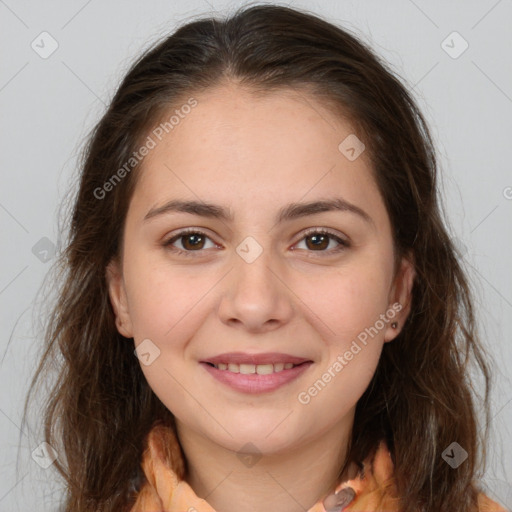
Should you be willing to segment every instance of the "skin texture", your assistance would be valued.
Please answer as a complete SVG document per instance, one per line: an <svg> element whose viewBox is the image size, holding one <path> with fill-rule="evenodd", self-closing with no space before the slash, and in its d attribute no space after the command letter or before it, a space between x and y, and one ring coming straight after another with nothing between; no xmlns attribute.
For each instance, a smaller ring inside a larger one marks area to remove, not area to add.
<svg viewBox="0 0 512 512"><path fill-rule="evenodd" d="M198 495L205 498L218 512L240 511L267 511L270 502L276 510L305 511L334 486L337 473L346 453L356 405L375 372L384 343L393 341L407 317L414 274L413 265L405 258L394 277L391 225L364 151L354 162L347 159L337 147L353 131L347 120L336 118L312 97L289 89L259 97L235 84L225 84L196 96L198 105L146 155L126 219L121 262L112 262L106 274L119 332L138 345L147 338L161 350L158 359L141 369L155 393L176 417L179 438L188 463L187 480ZM272 392L257 395L238 392L212 378L198 361L234 350L248 353L281 352L313 360L313 364L297 379ZM307 391L350 346L360 333L371 326L397 301L403 308L343 368L307 405L297 399L300 392ZM341 197L367 212L372 224L351 212L329 211L279 223L274 219L279 209L292 202L304 202ZM142 221L149 210L173 199L204 201L226 206L234 216L234 222L175 212ZM338 241L327 238L318 249L305 232L308 228L326 228L351 244L337 253ZM250 264L235 251L248 235L255 239L263 252ZM178 238L167 248L162 245L185 228L197 228L207 235L196 250L189 236ZM236 453L249 442L243 452L256 457L243 460ZM176 254L171 247L191 252L189 256Z"/></svg>

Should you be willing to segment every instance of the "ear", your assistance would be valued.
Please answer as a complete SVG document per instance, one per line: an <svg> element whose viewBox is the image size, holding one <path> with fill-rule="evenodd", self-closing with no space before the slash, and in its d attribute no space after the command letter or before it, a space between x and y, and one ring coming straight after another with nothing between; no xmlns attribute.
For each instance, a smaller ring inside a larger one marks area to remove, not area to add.
<svg viewBox="0 0 512 512"><path fill-rule="evenodd" d="M113 260L106 266L106 279L109 293L110 301L114 310L116 326L119 333L125 337L129 338L133 338L133 331L129 312L126 292L121 268L117 260Z"/></svg>
<svg viewBox="0 0 512 512"><path fill-rule="evenodd" d="M388 311L392 314L385 313L390 319L387 325L385 333L384 341L387 342L391 341L399 334L403 327L410 312L412 300L412 291L414 280L416 273L414 265L414 259L412 253L402 258L400 265L392 286L389 297L389 307ZM397 322L397 326L395 329L390 325ZM396 314L392 317L393 311Z"/></svg>

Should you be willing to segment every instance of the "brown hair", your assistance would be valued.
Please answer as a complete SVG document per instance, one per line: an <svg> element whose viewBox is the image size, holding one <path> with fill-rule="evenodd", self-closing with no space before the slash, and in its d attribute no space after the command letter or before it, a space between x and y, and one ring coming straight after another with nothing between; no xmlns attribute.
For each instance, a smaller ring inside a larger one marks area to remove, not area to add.
<svg viewBox="0 0 512 512"><path fill-rule="evenodd" d="M184 25L142 55L125 76L107 110L90 135L82 157L79 189L70 215L69 242L56 265L61 279L58 299L47 324L44 353L31 387L50 371L52 363L59 359L59 372L46 406L44 420L45 438L61 455L54 464L67 483L66 511L127 510L134 497L134 487L142 475L140 465L144 439L156 420L172 426L173 417L148 386L131 344L117 331L104 273L109 261L121 256L123 228L129 202L142 167L136 167L99 200L97 191L123 166L163 116L187 97L230 80L258 93L294 87L348 115L365 144L391 221L397 260L410 253L416 269L411 310L403 329L393 343L385 344L375 376L358 403L347 462L360 462L385 438L395 463L395 476L404 511L475 510L476 479L486 435L479 439L474 396L478 396L468 375L469 363L476 363L485 384L484 406L486 434L489 421L488 399L490 379L485 352L477 337L469 284L443 220L438 202L437 167L434 147L427 125L410 93L379 58L356 37L310 13L276 5L255 5L242 8L227 19L199 19ZM443 459L440 454L455 440L468 452L468 460L454 470Z"/></svg>

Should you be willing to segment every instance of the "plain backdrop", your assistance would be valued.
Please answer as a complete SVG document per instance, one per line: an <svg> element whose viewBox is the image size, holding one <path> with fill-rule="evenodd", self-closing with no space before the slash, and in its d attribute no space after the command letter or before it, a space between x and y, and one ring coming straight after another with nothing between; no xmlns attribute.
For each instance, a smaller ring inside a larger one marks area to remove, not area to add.
<svg viewBox="0 0 512 512"><path fill-rule="evenodd" d="M1 157L0 219L3 244L0 283L1 338L0 343L0 511L55 510L60 491L52 467L41 468L32 455L43 439L29 426L20 431L23 402L41 344L40 324L44 319L35 307L36 294L63 240L57 224L58 208L77 179L77 156L85 136L101 116L131 62L154 41L174 30L178 23L202 14L226 15L244 2L208 0L123 0L36 1L0 0L0 36L2 52L0 75L0 123ZM408 84L430 124L436 142L441 170L441 192L452 233L476 291L476 307L485 343L494 358L492 369L495 383L491 401L493 424L490 439L489 463L484 481L488 494L512 510L512 389L509 369L512 365L512 228L512 143L512 3L506 0L456 1L448 3L440 0L294 1L289 5L315 12L355 33L374 48Z"/></svg>

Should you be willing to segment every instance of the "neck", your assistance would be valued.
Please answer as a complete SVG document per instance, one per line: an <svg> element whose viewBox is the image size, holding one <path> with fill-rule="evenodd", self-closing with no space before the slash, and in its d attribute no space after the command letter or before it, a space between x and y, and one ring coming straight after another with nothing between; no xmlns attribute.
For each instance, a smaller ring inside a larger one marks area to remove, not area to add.
<svg viewBox="0 0 512 512"><path fill-rule="evenodd" d="M304 512L310 509L317 501L333 491L337 484L348 479L348 473L355 468L347 468L340 477L339 473L345 460L354 414L345 416L342 424L337 424L323 435L311 441L298 444L278 453L249 455L244 456L217 444L200 434L185 427L177 421L178 436L187 461L187 471L185 478L198 497L204 499L218 512L267 512L271 510L279 510L283 512Z"/></svg>

